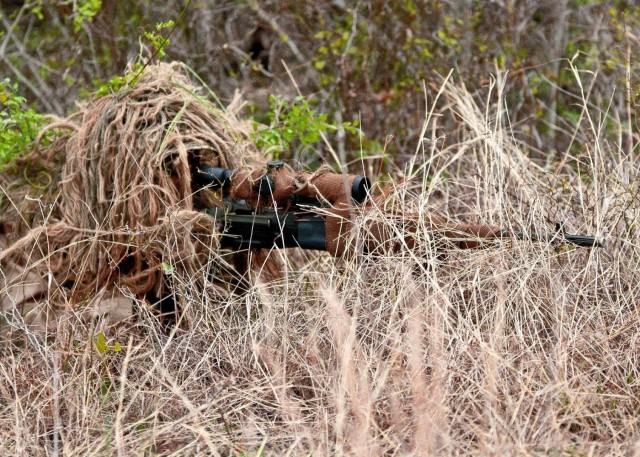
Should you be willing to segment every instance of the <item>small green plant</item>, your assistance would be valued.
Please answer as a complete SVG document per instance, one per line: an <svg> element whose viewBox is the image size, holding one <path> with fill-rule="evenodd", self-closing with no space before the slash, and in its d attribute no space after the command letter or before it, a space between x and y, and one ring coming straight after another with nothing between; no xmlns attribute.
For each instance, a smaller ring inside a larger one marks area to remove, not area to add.
<svg viewBox="0 0 640 457"><path fill-rule="evenodd" d="M93 81L94 91L95 95L99 97L107 95L116 92L125 86L129 85L130 86L134 85L137 80L142 73L143 65L139 61L134 64L132 69L128 71L123 75L118 75L105 82L101 80L97 80Z"/></svg>
<svg viewBox="0 0 640 457"><path fill-rule="evenodd" d="M139 59L130 70L125 75L118 75L105 82L101 80L94 80L93 85L95 90L94 92L98 97L107 95L117 91L126 86L134 85L144 70L148 62L143 64ZM166 48L170 43L169 37L176 24L174 20L170 20L165 22L160 22L155 25L155 30L149 32L145 32L143 36L152 49L152 56L161 59L166 56ZM165 36L161 33L164 29L169 29Z"/></svg>
<svg viewBox="0 0 640 457"><path fill-rule="evenodd" d="M76 32L80 31L84 22L86 21L91 22L96 14L98 13L102 6L102 0L80 0L72 2L74 10L73 21L74 29Z"/></svg>
<svg viewBox="0 0 640 457"><path fill-rule="evenodd" d="M266 114L266 128L257 122L254 123L252 137L258 148L272 153L275 158L279 158L281 153L297 146L307 146L320 141L322 133L337 131L338 125L328 122L328 114L322 114L311 108L308 100L301 96L295 97L292 102L288 102L279 97L270 96L270 109ZM356 122L344 122L340 125L346 132L354 135L361 134Z"/></svg>
<svg viewBox="0 0 640 457"><path fill-rule="evenodd" d="M18 85L5 78L0 84L0 170L17 155L27 150L29 146L35 138L42 127L46 122L45 117L31 108L24 109L26 99L18 94Z"/></svg>
<svg viewBox="0 0 640 457"><path fill-rule="evenodd" d="M37 19L41 21L44 19L44 15L42 10L43 6L43 0L37 0L31 4L30 11L33 15L35 15Z"/></svg>
<svg viewBox="0 0 640 457"><path fill-rule="evenodd" d="M95 338L95 346L99 353L104 355L110 352L119 352L122 350L122 346L117 341L111 346L107 344L106 337L103 332L99 332Z"/></svg>
<svg viewBox="0 0 640 457"><path fill-rule="evenodd" d="M162 267L163 273L167 276L172 276L173 274L173 268L170 264L166 262L162 262Z"/></svg>
<svg viewBox="0 0 640 457"><path fill-rule="evenodd" d="M155 30L150 32L145 32L144 35L145 38L154 50L154 54L158 59L162 59L166 54L165 48L170 44L169 36L172 30L175 26L175 22L172 20L164 22L160 22L155 25ZM162 32L165 29L169 29L167 35L163 35Z"/></svg>

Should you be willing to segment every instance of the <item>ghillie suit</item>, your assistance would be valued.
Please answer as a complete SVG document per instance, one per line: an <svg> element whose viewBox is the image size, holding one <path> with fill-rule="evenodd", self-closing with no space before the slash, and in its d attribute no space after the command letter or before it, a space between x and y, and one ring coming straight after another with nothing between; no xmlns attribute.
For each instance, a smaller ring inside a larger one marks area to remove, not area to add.
<svg viewBox="0 0 640 457"><path fill-rule="evenodd" d="M0 320L0 337L10 328L30 326L38 330L54 327L60 311L81 309L115 313L120 318L130 313L132 299L160 297L176 277L187 278L191 287L201 291L209 280L208 271L213 262L221 272L226 264L216 256L217 237L212 219L196 210L200 207L218 204L214 192L192 188L192 173L201 164L234 167L250 163L260 166L265 161L234 125L239 125L232 112L219 110L200 96L179 64L159 64L147 68L138 80L113 94L92 100L67 119L54 121L42 134L52 133L55 139L18 160L0 175L1 196L0 231L0 305L4 316Z"/></svg>

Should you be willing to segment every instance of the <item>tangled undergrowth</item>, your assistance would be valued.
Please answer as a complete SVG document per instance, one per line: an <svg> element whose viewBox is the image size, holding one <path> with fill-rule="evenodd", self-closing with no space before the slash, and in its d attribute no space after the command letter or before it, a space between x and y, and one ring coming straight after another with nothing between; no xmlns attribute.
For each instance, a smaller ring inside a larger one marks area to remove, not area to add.
<svg viewBox="0 0 640 457"><path fill-rule="evenodd" d="M432 210L515 229L550 230L551 222L563 220L569 231L607 236L605 249L575 249L543 243L500 241L484 250L450 251L446 262L438 262L430 249L432 233L420 231L417 251L336 261L322 255L310 255L304 267L292 267L286 251L269 253L283 262L280 280L256 283L247 291L222 297L203 280L203 269L172 268L171 276L189 325L177 325L168 335L143 305L134 321L109 327L101 319L81 325L67 318L53 323L61 337L46 340L33 337L25 347L4 344L0 361L0 452L15 455L58 453L66 455L453 455L637 455L638 413L640 409L638 286L639 167L633 150L624 152L598 135L598 114L584 99L584 128L591 129L592 141L581 145L584 152L552 173L529 160L524 145L513 142L499 79L483 101L473 97L461 85L448 80L429 93L426 122L411 168L404 170L404 179L360 224L392 212L418 214L425 225ZM114 166L139 170L125 152L140 146L125 131L105 129L103 137L77 136L67 144L87 155L67 154L66 176L60 183L60 208L70 208L67 218L54 211L55 217L89 231L94 248L113 253L124 224L148 237L134 252L175 252L175 259L185 258L176 242L201 233L174 216L188 210L190 194L170 179L150 178L145 184L128 175L121 181L129 185L105 204L99 173ZM209 142L209 128L200 137L165 122L164 133L148 124L154 152L147 163L164 167L184 156L191 143L168 139L173 131ZM438 135L437 119L452 116L459 126L456 142L443 143ZM153 208L171 234L145 231L143 209ZM117 162L92 161L95 141L111 146ZM143 193L143 206L126 206L132 189ZM188 176L180 160L173 168L178 176ZM173 112L180 113L184 104L179 102ZM96 336L107 335L98 347ZM637 131L628 139L637 144Z"/></svg>

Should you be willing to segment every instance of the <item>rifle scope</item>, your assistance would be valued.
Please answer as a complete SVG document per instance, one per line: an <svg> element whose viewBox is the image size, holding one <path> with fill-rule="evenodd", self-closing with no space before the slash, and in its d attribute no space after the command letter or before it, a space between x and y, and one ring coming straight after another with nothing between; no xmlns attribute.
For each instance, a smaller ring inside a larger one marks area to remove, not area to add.
<svg viewBox="0 0 640 457"><path fill-rule="evenodd" d="M198 169L197 180L204 186L209 186L215 189L227 189L231 184L234 170L217 167L204 166ZM361 204L367 199L371 185L370 180L364 176L356 175L351 186L351 196L355 202ZM273 188L273 180L267 175L265 175L267 181L265 187L260 183L260 193L263 194L262 188L265 188L272 192Z"/></svg>

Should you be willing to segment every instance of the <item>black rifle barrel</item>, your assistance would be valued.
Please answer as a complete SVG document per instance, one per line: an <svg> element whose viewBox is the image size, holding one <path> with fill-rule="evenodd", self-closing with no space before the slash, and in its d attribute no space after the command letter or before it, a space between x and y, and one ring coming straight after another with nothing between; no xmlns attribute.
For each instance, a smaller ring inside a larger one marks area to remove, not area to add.
<svg viewBox="0 0 640 457"><path fill-rule="evenodd" d="M509 237L520 240L531 241L554 242L560 242L565 241L580 247L603 247L603 240L593 236L561 233L549 234L533 234L521 232L511 233L505 231L501 234L504 238Z"/></svg>

